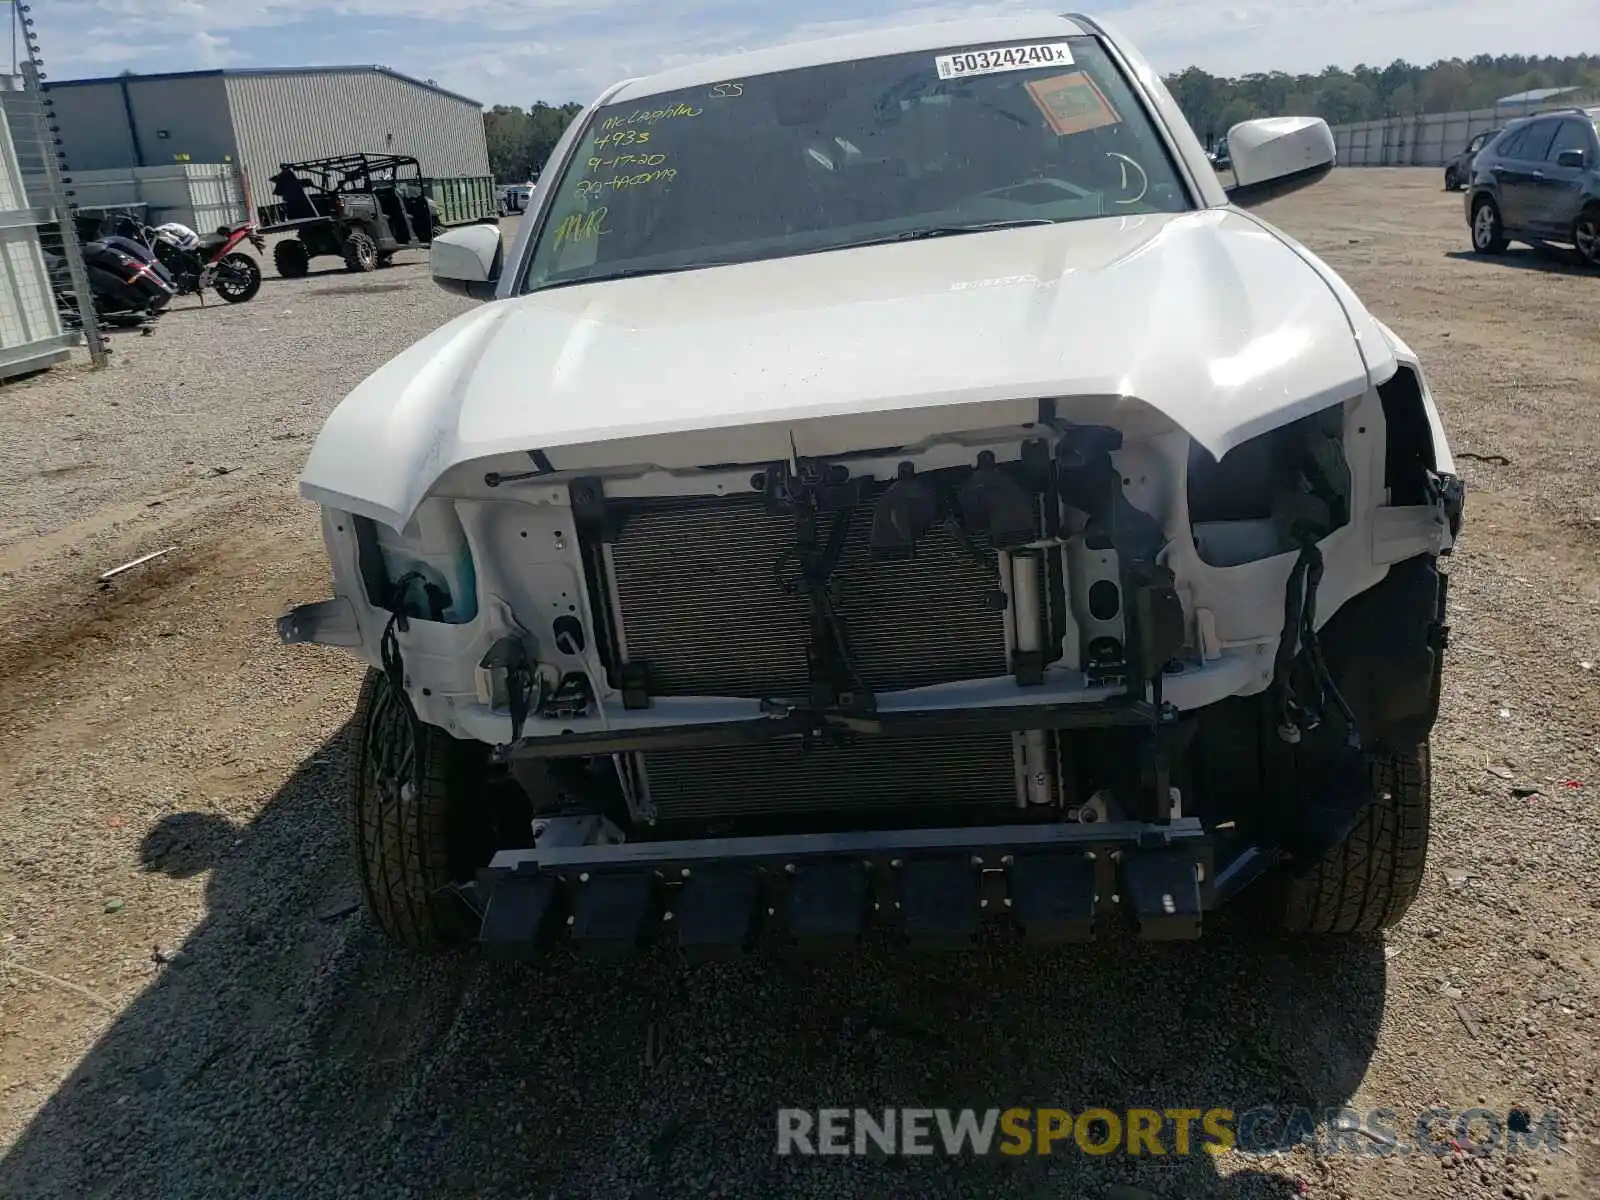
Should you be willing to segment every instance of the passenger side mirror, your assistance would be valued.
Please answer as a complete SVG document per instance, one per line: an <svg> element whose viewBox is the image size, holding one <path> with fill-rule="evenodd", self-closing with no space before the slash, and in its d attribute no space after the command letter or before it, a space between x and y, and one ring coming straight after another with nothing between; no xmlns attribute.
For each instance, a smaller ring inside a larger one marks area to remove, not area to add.
<svg viewBox="0 0 1600 1200"><path fill-rule="evenodd" d="M1270 117L1244 122L1230 128L1227 137L1235 183L1226 193L1233 204L1247 208L1311 185L1327 175L1336 163L1336 149L1332 131L1323 119L1311 117Z"/></svg>
<svg viewBox="0 0 1600 1200"><path fill-rule="evenodd" d="M430 251L430 267L434 282L446 290L475 299L490 299L494 297L502 267L503 245L499 229L485 224L477 224L448 231L433 239Z"/></svg>
<svg viewBox="0 0 1600 1200"><path fill-rule="evenodd" d="M1581 169L1587 165L1585 152L1580 149L1570 149L1561 151L1558 156L1557 163L1559 167Z"/></svg>

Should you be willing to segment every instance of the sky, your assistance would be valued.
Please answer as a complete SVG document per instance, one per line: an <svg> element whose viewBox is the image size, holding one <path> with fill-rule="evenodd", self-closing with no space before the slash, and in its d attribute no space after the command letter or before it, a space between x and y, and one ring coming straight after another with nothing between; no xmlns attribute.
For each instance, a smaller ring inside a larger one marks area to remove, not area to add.
<svg viewBox="0 0 1600 1200"><path fill-rule="evenodd" d="M1039 10L1066 11L1079 5L1025 0L966 3L956 0L820 0L784 5L715 0L39 0L32 11L47 72L54 79L223 67L381 64L489 103L587 101L613 80L719 54L897 24ZM1500 0L1105 0L1080 9L1113 22L1164 73L1195 65L1222 76L1260 71L1315 72L1328 65L1386 64L1397 57L1421 63L1485 53L1561 54L1600 51L1600 0L1537 0L1534 19L1519 5Z"/></svg>

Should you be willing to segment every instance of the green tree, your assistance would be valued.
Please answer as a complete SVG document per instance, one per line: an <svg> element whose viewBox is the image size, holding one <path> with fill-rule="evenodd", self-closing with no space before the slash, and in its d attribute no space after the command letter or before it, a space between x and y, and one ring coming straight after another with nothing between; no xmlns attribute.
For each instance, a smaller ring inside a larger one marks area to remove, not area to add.
<svg viewBox="0 0 1600 1200"><path fill-rule="evenodd" d="M1425 67L1397 59L1382 68L1360 63L1348 71L1331 65L1316 75L1291 75L1281 72L1255 73L1236 78L1216 77L1194 66L1167 77L1166 84L1202 141L1214 140L1239 121L1270 115L1308 115L1324 117L1331 124L1344 124L1391 115L1491 107L1498 98L1533 88L1568 85L1600 90L1600 55L1575 55L1562 58L1483 54L1467 60L1440 60Z"/></svg>
<svg viewBox="0 0 1600 1200"><path fill-rule="evenodd" d="M484 113L486 139L492 172L497 180L507 183L528 181L538 175L568 125L582 109L576 102L555 106L539 100L527 112L517 106L497 105Z"/></svg>

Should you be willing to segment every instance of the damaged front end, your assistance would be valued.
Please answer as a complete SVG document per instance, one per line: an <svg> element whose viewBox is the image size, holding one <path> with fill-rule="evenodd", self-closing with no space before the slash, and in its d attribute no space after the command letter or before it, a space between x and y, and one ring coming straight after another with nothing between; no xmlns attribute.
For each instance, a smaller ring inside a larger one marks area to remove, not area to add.
<svg viewBox="0 0 1600 1200"><path fill-rule="evenodd" d="M283 638L358 647L427 724L492 748L490 770L527 800L531 846L502 845L462 893L480 910L484 942L520 954L564 933L592 949L634 949L665 925L688 951L715 953L749 946L764 926L795 942L835 945L887 923L918 944L967 944L986 917L1004 917L1031 940L1082 940L1124 918L1146 938L1196 937L1204 914L1268 872L1311 862L1344 836L1373 796L1365 763L1373 748L1425 739L1437 708L1446 582L1436 566L1459 526L1459 488L1430 438L1420 375L1406 365L1384 386L1263 433L1216 460L1173 424L1137 403L1037 402L1015 423L900 438L887 447L693 467L569 465L555 452L474 465L443 480L403 532L331 508L323 515L339 598L283 617Z"/></svg>

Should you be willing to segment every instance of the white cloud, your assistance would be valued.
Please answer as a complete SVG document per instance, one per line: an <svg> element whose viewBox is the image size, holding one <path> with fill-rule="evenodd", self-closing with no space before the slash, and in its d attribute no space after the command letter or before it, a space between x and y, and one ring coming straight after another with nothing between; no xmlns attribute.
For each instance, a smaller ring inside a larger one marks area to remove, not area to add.
<svg viewBox="0 0 1600 1200"><path fill-rule="evenodd" d="M239 52L233 49L228 38L224 36L215 35L203 29L198 29L193 32L189 40L201 65L207 68L214 68L238 61L242 57Z"/></svg>
<svg viewBox="0 0 1600 1200"><path fill-rule="evenodd" d="M1203 9L1167 0L1135 0L1106 13L1163 72L1195 64L1214 73L1231 75L1278 70L1294 73L1318 71L1327 66L1385 65L1399 57L1420 65L1455 57L1517 53L1562 55L1600 48L1600 5L1593 0L1540 0L1533 20L1502 0L1352 0L1341 6L1318 0L1236 0Z"/></svg>
<svg viewBox="0 0 1600 1200"><path fill-rule="evenodd" d="M831 36L901 23L1044 9L1043 0L903 0L879 7L871 0L816 0L801 10L751 5L745 0L57 0L40 18L47 54L63 67L161 69L239 63L275 66L365 60L378 61L491 102L587 99L612 80L704 57L813 37ZM1307 0L1223 0L1202 7L1189 0L1103 0L1091 5L1133 38L1159 70L1172 71L1193 64L1222 75L1274 70L1315 71L1329 65L1385 64L1398 57L1418 62L1483 53L1563 53L1600 46L1600 1L1542 0L1534 17L1501 0ZM97 24L116 30L110 44L71 35ZM148 67L149 53L159 51L162 67Z"/></svg>
<svg viewBox="0 0 1600 1200"><path fill-rule="evenodd" d="M115 40L111 37L93 37L71 57L75 63L95 65L117 66L136 61L152 49L146 44ZM47 53L44 59L53 69L59 57ZM52 69L53 76L61 73Z"/></svg>

